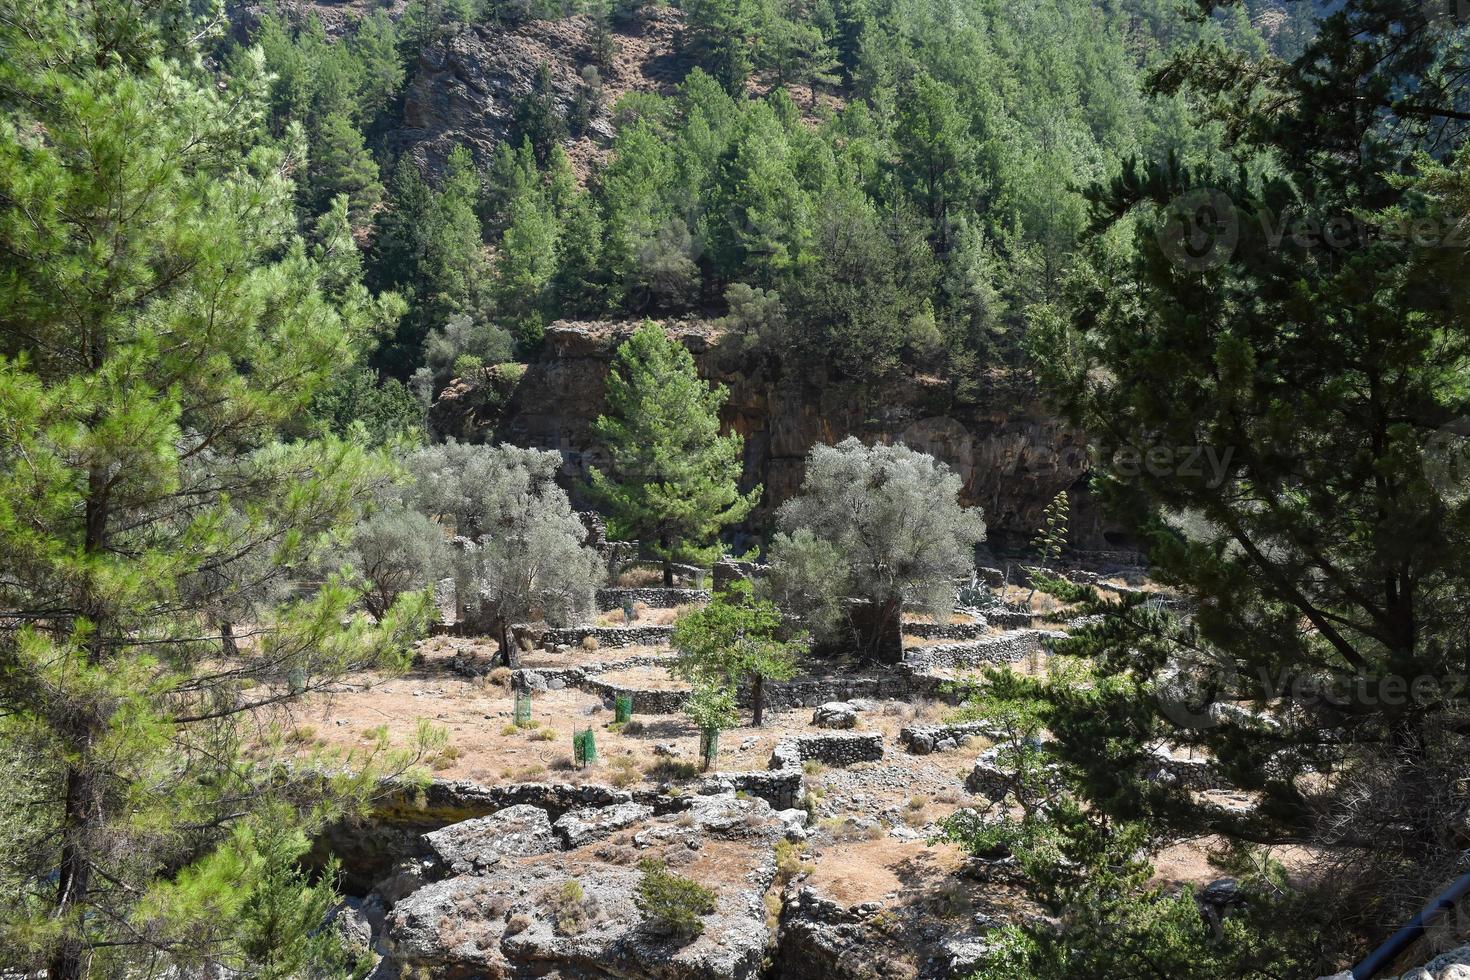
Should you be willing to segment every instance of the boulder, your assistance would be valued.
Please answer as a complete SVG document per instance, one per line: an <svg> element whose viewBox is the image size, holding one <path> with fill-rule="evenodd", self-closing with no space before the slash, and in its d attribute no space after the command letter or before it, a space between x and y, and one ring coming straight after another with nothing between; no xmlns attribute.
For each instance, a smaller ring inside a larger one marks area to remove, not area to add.
<svg viewBox="0 0 1470 980"><path fill-rule="evenodd" d="M793 808L777 811L774 816L781 821L786 840L793 843L800 843L805 841L808 836L806 829L809 819L807 811L800 809Z"/></svg>
<svg viewBox="0 0 1470 980"><path fill-rule="evenodd" d="M653 807L633 802L628 802L600 808L586 808L567 813L557 820L553 826L554 831L564 847L573 849L608 836L615 832L652 816Z"/></svg>
<svg viewBox="0 0 1470 980"><path fill-rule="evenodd" d="M329 927L335 931L340 938L344 948L352 957L357 958L370 952L373 944L374 932L370 918L363 907L365 903L361 900L348 898L330 912L326 920Z"/></svg>
<svg viewBox="0 0 1470 980"><path fill-rule="evenodd" d="M488 816L456 823L424 835L424 839L442 868L455 875L480 872L499 863L504 856L517 857L541 854L558 849L558 842L546 811L535 806L520 804L500 810Z"/></svg>
<svg viewBox="0 0 1470 980"><path fill-rule="evenodd" d="M855 727L857 722L857 713L853 706L846 702L828 702L819 706L814 712L812 724L818 727L832 729L850 729Z"/></svg>
<svg viewBox="0 0 1470 980"><path fill-rule="evenodd" d="M454 980L465 980L476 975L506 976L509 967L499 948L515 891L503 881L477 876L461 876L427 885L397 903L388 918L386 941L389 959L396 966L422 968L432 971L429 975Z"/></svg>
<svg viewBox="0 0 1470 980"><path fill-rule="evenodd" d="M942 947L947 960L949 975L957 977L969 976L978 970L992 951L992 945L983 938L975 937L962 937L945 941Z"/></svg>
<svg viewBox="0 0 1470 980"><path fill-rule="evenodd" d="M742 798L732 793L696 796L689 809L679 816L679 823L690 826L706 836L730 840L765 839L773 842L780 835L782 821L778 821L769 803L763 798L751 796Z"/></svg>
<svg viewBox="0 0 1470 980"><path fill-rule="evenodd" d="M1238 881L1231 877L1224 877L1211 882L1198 892L1195 897L1202 916L1210 926L1217 939L1223 935L1223 921L1232 909L1243 904L1246 900Z"/></svg>

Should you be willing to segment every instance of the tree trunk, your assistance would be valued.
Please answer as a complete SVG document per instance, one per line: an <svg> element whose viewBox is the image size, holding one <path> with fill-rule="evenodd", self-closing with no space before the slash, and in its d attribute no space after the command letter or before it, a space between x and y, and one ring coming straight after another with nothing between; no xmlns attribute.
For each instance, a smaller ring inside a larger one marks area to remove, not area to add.
<svg viewBox="0 0 1470 980"><path fill-rule="evenodd" d="M752 697L752 707L753 711L752 722L753 726L759 727L763 724L764 676L758 673L753 676Z"/></svg>
<svg viewBox="0 0 1470 980"><path fill-rule="evenodd" d="M67 769L62 828L63 838L55 914L57 918L75 917L73 922L63 924L60 942L49 964L49 977L53 980L82 980L88 972L88 949L81 933L82 906L90 886L90 862L86 838L100 808L93 777L83 763ZM93 737L89 734L86 738L83 759L90 751Z"/></svg>
<svg viewBox="0 0 1470 980"><path fill-rule="evenodd" d="M49 965L49 980L82 980L89 971L90 949L84 935L84 911L91 885L91 849L105 822L93 758L96 739L106 727L108 718L99 717L93 705L78 705L65 728L74 749L66 771L63 809L60 829L61 849L54 917L62 922L59 942ZM94 467L89 474L89 490L85 508L84 552L94 554L104 546L109 516L109 484L104 470ZM93 583L88 579L81 584L80 605L95 626L86 646L89 666L98 667L103 659L103 638L109 632L105 608L92 591Z"/></svg>
<svg viewBox="0 0 1470 980"><path fill-rule="evenodd" d="M227 620L221 620L219 626L223 650L228 657L236 659L239 655L239 648L233 632L233 624Z"/></svg>
<svg viewBox="0 0 1470 980"><path fill-rule="evenodd" d="M498 636L504 665L511 669L516 669L519 664L518 651L508 623L502 620L499 625Z"/></svg>

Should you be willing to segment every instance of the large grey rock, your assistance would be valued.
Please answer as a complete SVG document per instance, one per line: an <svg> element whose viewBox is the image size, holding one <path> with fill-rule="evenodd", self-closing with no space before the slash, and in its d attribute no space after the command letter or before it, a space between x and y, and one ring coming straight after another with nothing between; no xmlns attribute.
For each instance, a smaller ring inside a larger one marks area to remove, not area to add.
<svg viewBox="0 0 1470 980"><path fill-rule="evenodd" d="M633 867L560 853L504 861L481 875L464 875L428 885L399 903L388 920L386 945L389 960L399 972L423 971L437 980L466 980L489 977L637 977L658 980L754 980L769 939L762 896L775 876L774 847L768 840L725 846L720 873L685 871L717 892L716 911L704 917L704 933L690 941L660 934L644 917L634 898L641 873ZM692 825L683 814L652 818L643 833L668 829L698 836L718 811L733 814L728 801L712 801ZM579 898L567 898L567 883L575 880Z"/></svg>
<svg viewBox="0 0 1470 980"><path fill-rule="evenodd" d="M1000 801L1012 788L1014 777L1012 773L997 763L998 749L993 748L985 751L977 758L965 781L966 789L971 793L979 795L992 802Z"/></svg>
<svg viewBox="0 0 1470 980"><path fill-rule="evenodd" d="M352 956L357 957L369 952L373 947L374 931L370 917L364 909L362 900L348 898L330 912L326 921L339 937L344 947Z"/></svg>
<svg viewBox="0 0 1470 980"><path fill-rule="evenodd" d="M608 836L617 831L651 817L653 813L652 807L634 802L626 802L607 807L581 809L565 814L554 823L553 829L564 847L572 849Z"/></svg>
<svg viewBox="0 0 1470 980"><path fill-rule="evenodd" d="M454 980L480 975L505 976L509 967L499 949L511 905L520 897L512 883L479 876L461 876L428 885L397 903L388 918L386 942L391 962L398 967L421 967L433 971L429 975Z"/></svg>
<svg viewBox="0 0 1470 980"><path fill-rule="evenodd" d="M535 806L520 804L503 809L489 816L463 821L424 835L424 839L441 866L453 875L479 872L499 863L503 857L517 857L541 854L558 849L558 841L546 811Z"/></svg>
<svg viewBox="0 0 1470 980"><path fill-rule="evenodd" d="M980 968L992 950L992 944L980 937L962 937L946 941L942 946L947 958L947 965L950 976L961 977L970 975Z"/></svg>
<svg viewBox="0 0 1470 980"><path fill-rule="evenodd" d="M781 823L766 800L759 797L739 797L733 794L696 796L689 809L679 816L678 822L692 827L704 835L724 839L775 839L781 832Z"/></svg>
<svg viewBox="0 0 1470 980"><path fill-rule="evenodd" d="M832 729L850 729L855 727L857 722L857 713L853 706L846 702L828 702L819 706L814 712L812 724L818 727Z"/></svg>
<svg viewBox="0 0 1470 980"><path fill-rule="evenodd" d="M774 814L781 822L786 839L791 842L796 843L804 842L808 836L806 828L810 818L806 810L792 808L778 811Z"/></svg>

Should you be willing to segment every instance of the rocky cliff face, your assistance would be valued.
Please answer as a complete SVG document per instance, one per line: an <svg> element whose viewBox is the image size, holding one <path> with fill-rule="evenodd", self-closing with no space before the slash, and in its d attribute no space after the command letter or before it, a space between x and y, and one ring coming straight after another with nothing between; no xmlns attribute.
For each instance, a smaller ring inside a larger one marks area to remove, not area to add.
<svg viewBox="0 0 1470 980"><path fill-rule="evenodd" d="M593 64L593 21L581 15L554 20L531 20L516 24L475 24L441 43L428 46L422 53L404 94L403 118L390 139L396 151L408 153L430 175L440 171L455 145L467 146L481 167L488 163L498 143L513 136L516 103L530 92L540 64L548 66L555 95L563 114L571 114L583 67ZM670 91L690 67L674 54L674 37L682 23L680 12L670 7L649 7L635 19L613 25L616 52L609 67L599 72L603 88L602 106L591 120L587 131L562 143L581 174L588 163L602 156L613 135L609 112L627 91Z"/></svg>
<svg viewBox="0 0 1470 980"><path fill-rule="evenodd" d="M1068 490L1073 502L1071 529L1075 548L1112 550L1129 544L1104 524L1086 487L1088 460L1082 435L1045 410L1036 397L998 389L979 405L957 405L943 382L923 377L901 377L866 387L823 378L783 376L755 358L732 358L709 323L690 320L665 323L665 327L694 353L702 376L726 384L731 391L722 422L745 437L744 488L760 484L766 489L760 507L749 521L753 530L767 526L773 510L800 489L806 454L814 444L837 442L851 434L870 444L902 442L946 461L963 479L963 502L983 508L993 547L1023 547L1041 524L1043 509L1059 490ZM495 440L560 451L566 486L575 496L589 468L605 462L591 435L592 422L605 410L604 385L613 351L638 325L624 322L557 323L548 328L543 352L507 397L486 398L489 386L458 383L443 393L430 416L437 433L471 441Z"/></svg>

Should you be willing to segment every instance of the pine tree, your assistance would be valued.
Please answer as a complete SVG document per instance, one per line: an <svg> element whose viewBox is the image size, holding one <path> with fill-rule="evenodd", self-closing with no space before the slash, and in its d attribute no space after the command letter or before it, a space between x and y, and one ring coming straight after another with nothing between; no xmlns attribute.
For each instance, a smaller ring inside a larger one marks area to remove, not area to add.
<svg viewBox="0 0 1470 980"><path fill-rule="evenodd" d="M468 150L458 146L450 155L442 187L437 192L424 181L412 159L401 159L392 182L392 205L378 216L376 272L379 285L408 292L412 301L410 314L402 319L393 338L378 352L378 363L387 370L402 372L413 363L430 330L443 324L454 314L482 315L488 300L489 281L479 218L479 179Z"/></svg>
<svg viewBox="0 0 1470 980"><path fill-rule="evenodd" d="M1346 922L1404 922L1422 906L1424 883L1444 880L1463 859L1442 829L1464 801L1442 790L1466 777L1465 619L1470 493L1446 452L1464 454L1456 422L1470 415L1470 308L1457 284L1470 275L1470 249L1452 237L1466 210L1451 190L1470 174L1460 90L1446 81L1463 70L1463 52L1419 2L1346 0L1296 63L1265 74L1247 70L1228 51L1194 52L1160 72L1168 88L1183 86L1236 135L1239 160L1218 168L1187 168L1172 160L1136 166L1093 194L1097 222L1067 328L1047 327L1037 361L1097 443L1098 485L1117 517L1145 530L1154 581L1181 593L1191 612L1181 617L1138 596L1080 595L1099 619L1053 651L1095 665L1085 699L1075 683L1035 686L1060 762L1076 775L1082 806L1103 819L1143 819L1160 842L1211 834L1263 844L1326 844L1349 875L1310 895L1320 923L1299 974L1328 973L1364 941ZM1213 759L1219 778L1261 800L1248 814L1221 810L1147 777L1144 762L1160 741L1196 749ZM1077 589L1053 582L1048 588L1078 600ZM1283 921L1281 942L1303 943Z"/></svg>
<svg viewBox="0 0 1470 980"><path fill-rule="evenodd" d="M518 101L514 114L517 131L522 139L529 142L539 165L544 166L548 163L552 150L567 134L566 118L560 108L549 65L543 62L538 65L531 90Z"/></svg>
<svg viewBox="0 0 1470 980"><path fill-rule="evenodd" d="M334 112L324 120L314 142L307 184L312 210L319 213L328 207L332 199L342 193L348 197L350 218L353 228L364 228L371 224L373 213L382 200L384 192L375 162L366 148L361 134L346 116Z"/></svg>
<svg viewBox="0 0 1470 980"><path fill-rule="evenodd" d="M733 96L742 96L752 68L751 44L753 14L751 0L688 0L685 4L687 35L699 64Z"/></svg>
<svg viewBox="0 0 1470 980"><path fill-rule="evenodd" d="M710 561L720 552L716 538L721 528L741 520L760 498L760 486L742 495L736 486L742 467L742 438L735 432L721 437L718 413L728 394L723 386L710 386L699 379L691 353L649 321L618 348L607 382L608 414L599 417L593 429L611 459L607 471L592 470L589 490L611 511L610 529L616 537L641 539L664 564L664 583L673 585L673 560Z"/></svg>
<svg viewBox="0 0 1470 980"><path fill-rule="evenodd" d="M409 639L427 623L428 596L409 596L376 624L350 610L356 594L339 576L295 592L295 581L317 548L351 519L389 470L341 440L278 442L276 432L369 334L381 312L361 291L339 303L321 287L321 268L298 237L284 150L262 139L265 81L258 56L225 88L195 75L199 52L166 47L170 24L129 3L99 2L83 17L59 2L0 12L0 474L0 605L7 611L0 632L0 821L7 839L0 941L8 968L45 969L53 980L135 975L171 967L196 976L209 964L237 971L267 963L284 975L305 965L331 885L310 886L295 867L313 828L367 801L380 776L349 761L296 769L271 732L274 711L354 670L405 666ZM268 934L251 927L267 905L276 908ZM251 642L236 642L235 624L251 623Z"/></svg>

